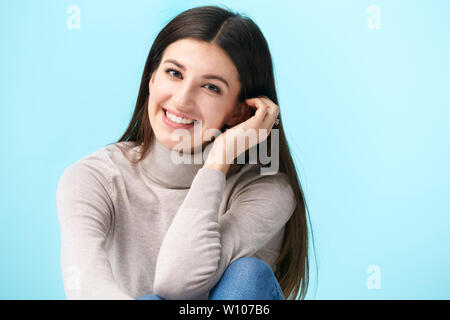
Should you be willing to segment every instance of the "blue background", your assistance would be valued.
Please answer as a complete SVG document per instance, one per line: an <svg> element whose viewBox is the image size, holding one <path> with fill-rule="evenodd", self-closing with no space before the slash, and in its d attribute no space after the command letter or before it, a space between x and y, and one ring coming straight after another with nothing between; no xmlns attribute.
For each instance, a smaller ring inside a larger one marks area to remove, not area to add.
<svg viewBox="0 0 450 320"><path fill-rule="evenodd" d="M260 26L268 41L273 57L282 118L309 206L316 245L317 265L311 251L311 285L307 299L450 299L450 147L450 38L450 1L409 1L403 0L355 1L126 1L8 1L2 0L0 5L1 59L0 88L2 155L1 159L0 206L0 299L65 299L59 260L60 234L55 201L56 186L62 173L67 166L121 136L131 118L145 61L155 36L170 19L185 9L204 4L224 4L237 11L248 15ZM80 28L71 30L67 27L69 5L80 6ZM372 265L379 266L381 288L371 290L366 283L372 274L366 270ZM367 9L372 4L380 9L381 29L370 29L367 24L371 16Z"/></svg>

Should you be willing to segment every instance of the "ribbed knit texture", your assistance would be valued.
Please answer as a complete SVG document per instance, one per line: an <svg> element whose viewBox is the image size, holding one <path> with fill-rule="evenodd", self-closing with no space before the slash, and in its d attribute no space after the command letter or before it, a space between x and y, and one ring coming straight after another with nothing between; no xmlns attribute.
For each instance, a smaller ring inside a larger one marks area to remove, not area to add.
<svg viewBox="0 0 450 320"><path fill-rule="evenodd" d="M56 192L57 208L61 231L61 267L67 299L134 299L143 295L154 293L166 299L207 299L209 292L218 281L229 264L240 257L253 256L262 259L272 267L280 252L286 223L292 215L296 202L294 193L285 174L261 175L260 166L246 163L243 167L233 165L227 176L215 169L203 168L203 164L177 164L172 159L173 153L155 138L150 151L141 163L134 165L122 154L117 145L126 148L130 157L137 155L140 147L131 142L123 142L103 147L67 167L60 179Z"/></svg>

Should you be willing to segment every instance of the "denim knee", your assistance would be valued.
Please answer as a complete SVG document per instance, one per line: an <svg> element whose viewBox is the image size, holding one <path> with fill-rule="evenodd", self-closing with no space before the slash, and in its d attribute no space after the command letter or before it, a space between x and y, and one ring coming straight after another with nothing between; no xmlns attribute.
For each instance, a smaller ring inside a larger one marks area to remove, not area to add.
<svg viewBox="0 0 450 320"><path fill-rule="evenodd" d="M253 257L244 257L236 260L231 263L226 269L228 272L232 272L237 269L241 272L246 272L250 276L258 277L267 273L272 273L272 270L268 264L261 260L257 258Z"/></svg>
<svg viewBox="0 0 450 320"><path fill-rule="evenodd" d="M226 269L220 281L212 291L213 299L235 299L239 300L246 299L252 299L283 300L284 298L282 291L272 270L268 264L261 260L254 257L243 257L232 262Z"/></svg>

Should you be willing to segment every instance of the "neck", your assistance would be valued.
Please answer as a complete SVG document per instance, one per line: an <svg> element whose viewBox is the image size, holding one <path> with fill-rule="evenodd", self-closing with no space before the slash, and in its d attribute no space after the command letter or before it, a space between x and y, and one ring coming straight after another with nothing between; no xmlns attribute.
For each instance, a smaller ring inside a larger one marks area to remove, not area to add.
<svg viewBox="0 0 450 320"><path fill-rule="evenodd" d="M154 135L153 137L148 152L144 158L139 164L143 170L143 173L156 183L163 185L169 188L189 188L196 174L204 165L212 145L209 144L201 148L196 148L192 154L184 154L176 150L171 149L162 144Z"/></svg>

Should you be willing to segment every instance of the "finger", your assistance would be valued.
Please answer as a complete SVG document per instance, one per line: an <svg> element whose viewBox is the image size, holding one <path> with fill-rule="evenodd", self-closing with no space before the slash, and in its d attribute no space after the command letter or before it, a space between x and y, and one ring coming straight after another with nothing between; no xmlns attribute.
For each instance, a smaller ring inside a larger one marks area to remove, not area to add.
<svg viewBox="0 0 450 320"><path fill-rule="evenodd" d="M272 128L278 115L279 111L279 107L268 98L266 96L262 96L257 98L265 105L266 109L266 113L264 114L264 118L261 119L264 127L269 128L267 129Z"/></svg>
<svg viewBox="0 0 450 320"><path fill-rule="evenodd" d="M262 122L262 126L267 129L267 135L269 135L271 130L274 126L278 117L279 112L279 108L276 104L272 103L267 107L267 111L265 117ZM272 100L268 99L261 99L265 102L264 103L268 104Z"/></svg>
<svg viewBox="0 0 450 320"><path fill-rule="evenodd" d="M270 134L270 132L275 123L275 120L278 115L279 109L277 105L273 103L269 103L272 101L264 96L262 96L257 98L262 104L266 108L266 112L263 119L261 119L262 125L258 132L259 141L264 141Z"/></svg>
<svg viewBox="0 0 450 320"><path fill-rule="evenodd" d="M246 99L246 103L251 107L253 107L257 108L257 110L255 114L255 117L259 120L261 120L262 122L266 115L268 110L268 106L259 98L249 98L251 99Z"/></svg>
<svg viewBox="0 0 450 320"><path fill-rule="evenodd" d="M278 116L280 112L279 107L275 105L276 106L273 106L268 109L267 116L268 120L275 122L275 120Z"/></svg>
<svg viewBox="0 0 450 320"><path fill-rule="evenodd" d="M279 107L270 99L266 96L261 96L257 98L265 105L267 109L264 120L265 121L269 115L269 118L275 117L276 118L279 113Z"/></svg>
<svg viewBox="0 0 450 320"><path fill-rule="evenodd" d="M265 103L268 106L269 110L268 112L273 115L274 114L276 113L278 116L279 110L279 106L276 104L270 99L266 96L262 96L261 98Z"/></svg>

